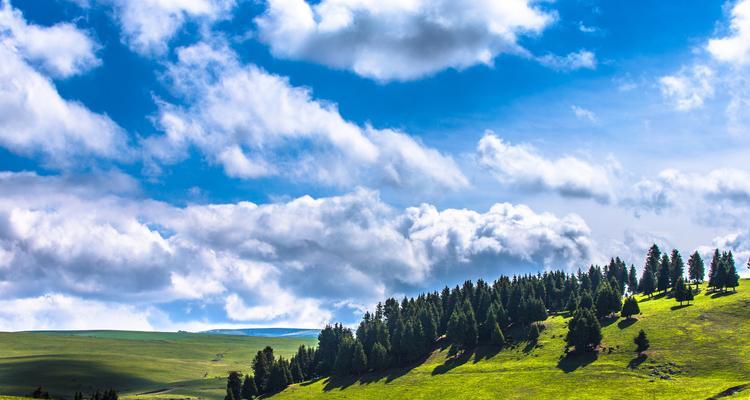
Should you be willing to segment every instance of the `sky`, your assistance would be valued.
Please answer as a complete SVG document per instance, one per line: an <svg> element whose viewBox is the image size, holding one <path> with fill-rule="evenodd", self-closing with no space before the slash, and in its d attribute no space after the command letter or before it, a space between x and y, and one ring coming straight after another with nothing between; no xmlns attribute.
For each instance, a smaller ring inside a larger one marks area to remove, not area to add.
<svg viewBox="0 0 750 400"><path fill-rule="evenodd" d="M319 327L335 321L351 324L385 297L413 295L474 279L561 269L572 272L617 256L641 269L649 245L708 256L714 247L732 251L743 276L750 253L750 0L722 1L474 0L45 0L0 0L0 265L0 330L70 329L201 330L226 327Z"/></svg>

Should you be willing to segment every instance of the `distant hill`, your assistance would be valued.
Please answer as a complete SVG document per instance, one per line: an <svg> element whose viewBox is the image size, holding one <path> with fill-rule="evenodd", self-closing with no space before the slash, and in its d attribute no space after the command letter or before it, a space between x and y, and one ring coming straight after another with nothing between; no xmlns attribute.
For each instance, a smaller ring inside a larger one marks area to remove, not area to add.
<svg viewBox="0 0 750 400"><path fill-rule="evenodd" d="M201 332L207 334L233 335L242 336L267 337L286 337L309 338L316 338L321 330L313 329L287 328L249 328L247 329L217 329Z"/></svg>

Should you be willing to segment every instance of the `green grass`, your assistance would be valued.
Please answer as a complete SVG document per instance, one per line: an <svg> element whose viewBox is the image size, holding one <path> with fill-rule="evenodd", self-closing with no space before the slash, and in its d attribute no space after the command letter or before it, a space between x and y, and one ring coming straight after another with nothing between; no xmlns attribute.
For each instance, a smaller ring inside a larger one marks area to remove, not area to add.
<svg viewBox="0 0 750 400"><path fill-rule="evenodd" d="M37 386L42 386L53 395L71 398L75 391L87 392L96 389L116 388L123 396L134 396L148 392L155 392L136 397L140 399L167 397L197 397L215 399L224 398L227 372L231 370L249 371L249 365L255 353L266 345L272 346L277 354L291 356L300 344L314 345L317 340L304 338L277 338L175 333L110 331L79 331L81 332L0 333L0 395L28 396Z"/></svg>
<svg viewBox="0 0 750 400"><path fill-rule="evenodd" d="M603 327L603 350L596 355L563 359L567 317L557 316L548 319L536 348L524 342L498 352L484 347L457 360L447 359L447 350L438 350L422 363L412 368L348 379L325 379L293 386L275 396L273 400L304 399L556 399L563 398L596 399L704 399L717 395L729 388L750 383L750 281L744 279L737 293L718 296L707 294L705 287L690 306L680 308L672 298L639 299L642 315L638 321L630 324L620 318ZM651 343L647 359L634 368L629 368L630 363L637 363L633 339L641 328L645 330ZM750 388L726 399L750 399ZM661 371L658 376L650 375L654 369ZM661 379L662 374L670 379Z"/></svg>

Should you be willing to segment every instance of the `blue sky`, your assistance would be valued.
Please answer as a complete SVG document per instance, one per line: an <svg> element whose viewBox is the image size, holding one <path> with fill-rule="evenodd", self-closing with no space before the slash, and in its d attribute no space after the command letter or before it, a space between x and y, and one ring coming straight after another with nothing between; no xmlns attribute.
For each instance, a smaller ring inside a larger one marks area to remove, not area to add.
<svg viewBox="0 0 750 400"><path fill-rule="evenodd" d="M190 330L228 326L318 326L333 321L352 322L383 297L409 295L470 279L561 268L571 271L618 256L640 268L646 249L652 242L687 253L719 247L734 251L743 265L750 256L749 208L750 1L708 2L493 1L227 0L60 0L45 2L3 0L0 14L0 154L0 330L108 328Z"/></svg>

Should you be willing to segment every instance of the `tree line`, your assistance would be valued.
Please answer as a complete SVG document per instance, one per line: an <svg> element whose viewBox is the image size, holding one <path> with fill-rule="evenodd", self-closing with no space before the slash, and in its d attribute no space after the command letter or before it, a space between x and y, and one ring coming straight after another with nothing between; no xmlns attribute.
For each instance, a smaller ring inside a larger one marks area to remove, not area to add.
<svg viewBox="0 0 750 400"><path fill-rule="evenodd" d="M318 334L318 348L301 347L289 360L274 357L270 347L258 352L252 363L253 377L246 376L243 382L239 373L233 372L229 377L226 400L251 399L259 395L283 390L287 385L326 376L339 375L354 375L412 364L430 354L438 340L448 341L451 355L471 350L478 345L506 346L511 340L508 331L523 332L528 340L533 341L539 336L540 324L552 313L569 313L567 344L576 352L594 351L601 342L601 320L618 316L630 318L641 313L634 294L641 293L650 297L656 292L670 293L680 303L694 299L689 281L697 286L704 281L706 267L698 252L692 253L687 264L687 282L685 276L686 267L679 252L663 253L656 244L649 249L640 279L633 264L628 267L618 256L604 266L592 265L586 270L573 273L550 271L533 275L503 276L491 283L482 280L465 282L457 286L398 300L390 298L378 304L373 312L366 311L355 332L340 324L328 325ZM731 252L720 253L717 248L710 264L708 286L713 290L737 289L739 279Z"/></svg>

